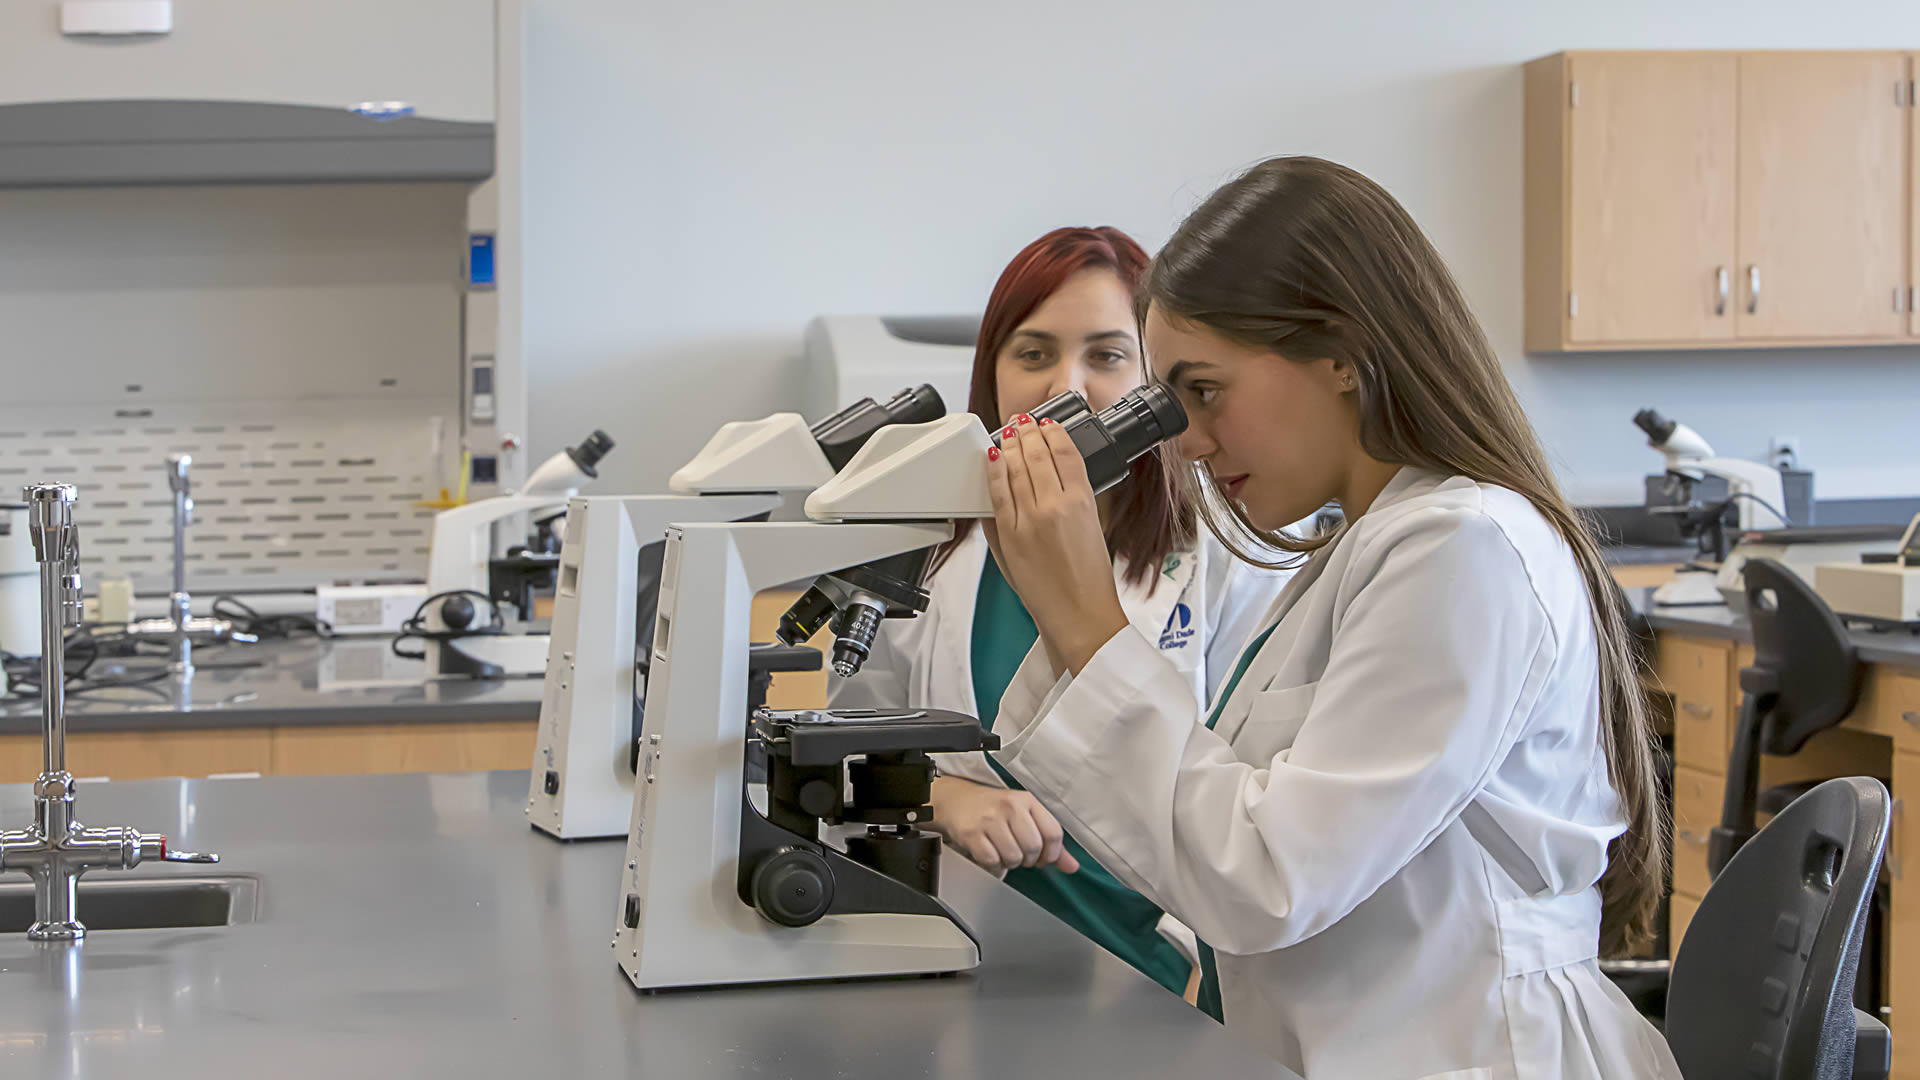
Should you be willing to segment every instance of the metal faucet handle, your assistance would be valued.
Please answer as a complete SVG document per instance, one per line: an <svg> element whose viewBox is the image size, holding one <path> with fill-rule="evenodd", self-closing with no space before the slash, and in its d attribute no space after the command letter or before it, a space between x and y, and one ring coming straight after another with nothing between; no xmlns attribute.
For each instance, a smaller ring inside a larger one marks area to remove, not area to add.
<svg viewBox="0 0 1920 1080"><path fill-rule="evenodd" d="M140 833L138 837L139 857L134 862L153 860L183 863L212 864L220 862L220 855L212 853L201 853L169 849L166 836L159 834Z"/></svg>
<svg viewBox="0 0 1920 1080"><path fill-rule="evenodd" d="M167 460L168 483L171 492L179 498L178 506L182 525L192 524L194 504L191 495L191 486L189 472L192 462L191 454L170 455Z"/></svg>
<svg viewBox="0 0 1920 1080"><path fill-rule="evenodd" d="M71 484L50 483L28 485L24 488L23 497L29 508L29 531L35 550L35 560L42 563L67 560L73 543L73 508L77 498L77 489Z"/></svg>

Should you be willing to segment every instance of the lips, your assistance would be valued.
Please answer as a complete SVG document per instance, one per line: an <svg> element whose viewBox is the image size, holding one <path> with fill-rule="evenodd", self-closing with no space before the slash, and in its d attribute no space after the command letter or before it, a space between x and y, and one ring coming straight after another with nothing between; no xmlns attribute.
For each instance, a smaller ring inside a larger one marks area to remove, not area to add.
<svg viewBox="0 0 1920 1080"><path fill-rule="evenodd" d="M1249 474L1240 474L1232 476L1217 477L1216 482L1224 493L1230 498L1237 498L1247 479Z"/></svg>

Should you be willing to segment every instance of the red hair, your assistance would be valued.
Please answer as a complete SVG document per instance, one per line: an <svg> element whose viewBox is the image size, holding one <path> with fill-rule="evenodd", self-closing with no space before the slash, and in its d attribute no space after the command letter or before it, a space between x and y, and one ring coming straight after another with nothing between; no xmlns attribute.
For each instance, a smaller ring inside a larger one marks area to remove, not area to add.
<svg viewBox="0 0 1920 1080"><path fill-rule="evenodd" d="M1137 242L1115 227L1057 228L1027 245L1004 269L990 295L977 339L968 406L990 432L1005 420L997 402L997 355L1013 333L1041 304L1075 275L1094 268L1113 272L1130 294L1137 290L1150 259ZM1196 532L1194 510L1177 495L1158 453L1149 453L1134 461L1127 480L1115 488L1105 537L1111 554L1126 561L1125 581L1135 585L1155 579L1168 554L1192 542ZM941 547L932 564L936 570L973 527L973 520L958 522L954 539Z"/></svg>

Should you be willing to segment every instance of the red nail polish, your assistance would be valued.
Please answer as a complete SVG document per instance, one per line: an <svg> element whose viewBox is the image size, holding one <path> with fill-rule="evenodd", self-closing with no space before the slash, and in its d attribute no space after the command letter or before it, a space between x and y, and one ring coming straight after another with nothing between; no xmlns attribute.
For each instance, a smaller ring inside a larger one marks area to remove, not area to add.
<svg viewBox="0 0 1920 1080"><path fill-rule="evenodd" d="M1016 433L1016 428L1013 426L1007 426L1002 433L1002 438L1008 438L1013 437Z"/></svg>
<svg viewBox="0 0 1920 1080"><path fill-rule="evenodd" d="M1040 426L1046 426L1053 423L1052 418L1042 418L1039 422Z"/></svg>
<svg viewBox="0 0 1920 1080"><path fill-rule="evenodd" d="M1016 420L1017 424L1024 424L1031 423L1033 419L1029 414L1022 413L1017 415Z"/></svg>
<svg viewBox="0 0 1920 1080"><path fill-rule="evenodd" d="M999 459L1001 452L999 448L994 446L990 446L987 451L988 456L990 461L996 461Z"/></svg>

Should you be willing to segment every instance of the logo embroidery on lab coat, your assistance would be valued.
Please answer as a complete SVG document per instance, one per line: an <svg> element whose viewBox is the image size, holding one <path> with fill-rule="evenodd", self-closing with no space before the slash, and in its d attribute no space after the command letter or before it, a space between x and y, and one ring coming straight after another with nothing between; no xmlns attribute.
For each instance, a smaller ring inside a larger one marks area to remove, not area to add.
<svg viewBox="0 0 1920 1080"><path fill-rule="evenodd" d="M1158 646L1161 650L1184 648L1196 632L1191 626L1191 611L1187 603L1181 602L1176 604L1170 615L1169 620L1159 639Z"/></svg>
<svg viewBox="0 0 1920 1080"><path fill-rule="evenodd" d="M1181 556L1177 554L1172 554L1166 557L1163 566L1163 575L1171 581L1182 562Z"/></svg>

